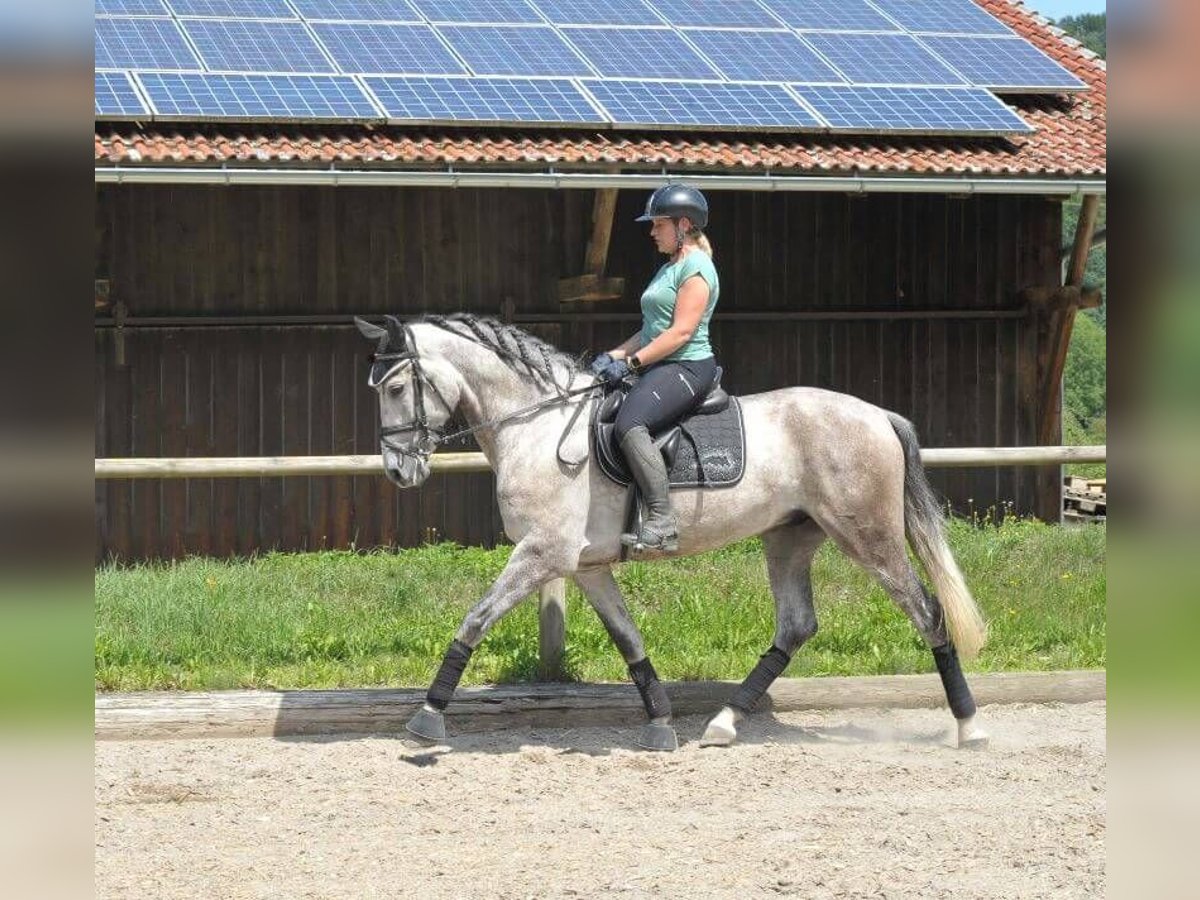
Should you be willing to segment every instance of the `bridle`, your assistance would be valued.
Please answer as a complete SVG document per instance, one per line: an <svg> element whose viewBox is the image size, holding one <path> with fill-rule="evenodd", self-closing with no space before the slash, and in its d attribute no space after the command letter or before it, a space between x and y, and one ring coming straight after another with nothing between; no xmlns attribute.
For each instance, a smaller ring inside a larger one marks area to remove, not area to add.
<svg viewBox="0 0 1200 900"><path fill-rule="evenodd" d="M415 417L410 423L380 427L381 445L400 455L426 460L444 439L438 430L429 426L424 400L426 382L412 330L406 323L403 328L405 350L389 352L376 352L370 356L371 368L368 378L368 386L380 392L385 383L406 363L411 363L413 372L414 408ZM417 432L416 441L406 446L396 442L396 436ZM436 387L428 381L431 388L437 393Z"/></svg>
<svg viewBox="0 0 1200 900"><path fill-rule="evenodd" d="M449 411L450 406L432 381L426 378L422 368L413 331L407 323L402 323L404 350L385 352L381 350L369 356L372 365L368 378L368 386L378 391L406 363L411 364L414 396L414 418L408 423L380 427L381 445L397 454L427 462L438 446L463 438L485 428L490 428L557 404L579 395L595 391L603 386L600 382L567 391L556 384L557 394L497 418L447 434L429 425L424 399L427 385ZM406 446L397 442L396 437L415 432L417 439ZM577 417L578 411L564 430L564 439ZM487 347L502 356L508 355L497 347ZM467 339L474 339L453 329L454 334ZM559 451L564 442L560 438Z"/></svg>

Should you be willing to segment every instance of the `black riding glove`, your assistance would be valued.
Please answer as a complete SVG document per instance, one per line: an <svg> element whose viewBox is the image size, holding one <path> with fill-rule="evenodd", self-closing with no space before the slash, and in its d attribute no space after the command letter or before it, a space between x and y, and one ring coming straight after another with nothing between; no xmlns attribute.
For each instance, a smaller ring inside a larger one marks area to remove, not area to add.
<svg viewBox="0 0 1200 900"><path fill-rule="evenodd" d="M590 372L597 377L602 377L604 372L608 365L614 361L612 356L608 353L600 353L592 361L589 368Z"/></svg>
<svg viewBox="0 0 1200 900"><path fill-rule="evenodd" d="M623 358L618 360L611 360L598 376L609 386L615 385L621 382L624 378L630 374L632 370L628 362Z"/></svg>

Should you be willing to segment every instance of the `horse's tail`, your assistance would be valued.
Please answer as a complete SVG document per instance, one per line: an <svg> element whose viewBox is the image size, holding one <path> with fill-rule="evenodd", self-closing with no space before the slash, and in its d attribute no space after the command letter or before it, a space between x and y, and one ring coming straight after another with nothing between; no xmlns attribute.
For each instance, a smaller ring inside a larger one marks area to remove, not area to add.
<svg viewBox="0 0 1200 900"><path fill-rule="evenodd" d="M942 513L935 495L928 481L920 455L919 443L913 424L898 414L889 412L888 416L902 446L905 464L904 486L905 504L904 521L909 542L932 580L945 617L949 636L960 656L966 660L973 659L986 641L987 627L982 615L965 582L944 535Z"/></svg>

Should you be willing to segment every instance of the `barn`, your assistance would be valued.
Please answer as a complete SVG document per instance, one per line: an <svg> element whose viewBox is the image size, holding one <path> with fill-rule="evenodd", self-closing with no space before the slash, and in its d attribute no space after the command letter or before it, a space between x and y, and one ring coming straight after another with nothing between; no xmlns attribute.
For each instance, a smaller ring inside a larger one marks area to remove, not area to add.
<svg viewBox="0 0 1200 900"><path fill-rule="evenodd" d="M1018 133L935 133L898 122L857 129L501 122L312 120L255 114L252 76L216 75L203 39L221 47L218 22L269 17L239 4L277 4L279 22L322 35L353 33L304 12L353 0L98 0L95 267L96 455L104 458L371 454L378 448L375 396L365 385L364 343L351 326L351 316L469 311L512 321L574 354L607 349L638 327L637 297L659 262L637 216L648 192L668 179L685 179L707 192L723 296L711 329L730 392L745 394L800 383L850 392L912 418L926 447L998 447L1061 443L1060 381L1074 314L1098 300L1062 262L1063 202L1084 195L1078 246L1085 248L1106 172L1106 75L1103 63L1019 3L1002 0L850 0L897 32L883 37L940 47L925 32L954 26L904 23L905 3L942 16L986 14L1005 34L957 38L975 61L1021 40L1058 65L1072 89L1011 84L997 104L1031 127ZM380 476L97 481L95 515L97 559L419 544L434 539L489 545L504 539L487 474L443 474L416 492L398 492ZM1060 468L1047 466L936 469L933 484L959 511L1003 509L1059 520ZM788 26L780 2L710 4L774 17L768 34L802 40L844 70L856 60L842 45L862 36ZM238 115L190 114L185 104L166 115L155 93L193 78L221 81L243 111ZM158 57L178 33L206 71L193 75L152 71ZM415 20L391 28L465 29L423 21L421 2L395 3ZM554 31L549 0L530 0L537 23L511 27ZM694 48L717 32L683 30ZM665 23L680 4L649 4ZM626 12L628 2L591 5ZM677 23L648 28L661 38Z"/></svg>

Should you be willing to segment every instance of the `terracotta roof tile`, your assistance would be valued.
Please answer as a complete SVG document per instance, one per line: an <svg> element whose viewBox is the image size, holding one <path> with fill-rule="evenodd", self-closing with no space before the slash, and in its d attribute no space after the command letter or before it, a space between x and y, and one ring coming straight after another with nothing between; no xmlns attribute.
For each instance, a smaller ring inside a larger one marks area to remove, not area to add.
<svg viewBox="0 0 1200 900"><path fill-rule="evenodd" d="M899 136L839 137L805 134L662 133L572 130L527 130L415 127L233 125L170 125L162 123L97 123L94 158L98 165L239 164L381 166L506 165L510 167L692 167L712 169L826 173L1047 176L1103 176L1106 171L1106 66L1097 57L1016 0L975 1L1086 82L1090 90L1066 96L1021 95L1004 98L1037 130L1032 135L1009 138L908 138Z"/></svg>

